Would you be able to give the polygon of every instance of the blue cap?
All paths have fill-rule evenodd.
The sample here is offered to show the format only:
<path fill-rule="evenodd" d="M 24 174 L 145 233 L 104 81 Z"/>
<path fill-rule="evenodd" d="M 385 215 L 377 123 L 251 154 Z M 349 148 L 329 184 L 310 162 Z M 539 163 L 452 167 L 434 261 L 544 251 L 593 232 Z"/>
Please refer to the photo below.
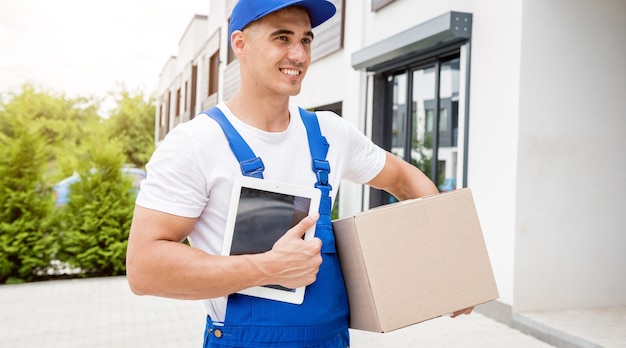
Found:
<path fill-rule="evenodd" d="M 332 17 L 337 12 L 334 4 L 327 0 L 239 0 L 232 12 L 230 20 L 229 36 L 229 40 L 235 30 L 243 30 L 246 26 L 252 22 L 260 19 L 269 14 L 290 6 L 299 6 L 304 8 L 308 12 L 311 23 L 311 27 L 314 28 Z"/>

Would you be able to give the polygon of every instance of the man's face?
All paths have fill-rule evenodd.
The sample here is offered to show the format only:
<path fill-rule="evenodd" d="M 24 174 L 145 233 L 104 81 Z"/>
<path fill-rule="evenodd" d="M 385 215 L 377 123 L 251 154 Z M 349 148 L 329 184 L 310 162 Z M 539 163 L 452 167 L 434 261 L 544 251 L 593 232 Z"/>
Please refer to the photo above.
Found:
<path fill-rule="evenodd" d="M 313 38 L 309 16 L 305 10 L 297 7 L 291 7 L 268 15 L 257 21 L 244 30 L 246 38 L 246 52 L 242 62 L 246 64 L 245 71 L 256 86 L 283 96 L 290 96 L 297 95 L 300 91 L 302 82 L 311 61 L 311 45 Z"/>

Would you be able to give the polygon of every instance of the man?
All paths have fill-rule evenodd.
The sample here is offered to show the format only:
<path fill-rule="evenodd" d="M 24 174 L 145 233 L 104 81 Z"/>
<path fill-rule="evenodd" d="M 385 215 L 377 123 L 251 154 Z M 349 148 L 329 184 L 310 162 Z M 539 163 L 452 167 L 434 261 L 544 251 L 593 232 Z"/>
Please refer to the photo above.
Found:
<path fill-rule="evenodd" d="M 240 63 L 241 79 L 240 88 L 231 99 L 175 128 L 158 148 L 147 166 L 148 175 L 138 197 L 128 246 L 127 267 L 128 280 L 134 293 L 182 299 L 203 299 L 208 313 L 204 347 L 345 347 L 349 346 L 347 297 L 335 251 L 329 210 L 342 178 L 388 191 L 400 200 L 436 194 L 437 188 L 421 171 L 378 147 L 345 120 L 330 112 L 318 112 L 311 127 L 307 114 L 290 103 L 290 96 L 297 95 L 311 60 L 312 28 L 332 17 L 336 11 L 333 4 L 325 0 L 240 0 L 233 10 L 230 25 L 230 44 Z M 239 135 L 251 151 L 262 160 L 264 178 L 294 184 L 320 187 L 328 203 L 314 216 L 309 216 L 285 233 L 268 252 L 252 255 L 220 256 L 233 176 L 245 174 L 228 142 Z M 304 302 L 298 305 L 236 294 L 240 289 L 275 283 L 288 288 L 307 286 Z M 329 168 L 311 168 L 313 149 L 320 140 L 329 144 L 320 158 L 312 162 L 327 164 Z M 304 232 L 316 223 L 316 238 L 305 242 L 302 238 Z M 193 247 L 180 243 L 187 238 Z M 472 312 L 470 308 L 454 314 Z"/>

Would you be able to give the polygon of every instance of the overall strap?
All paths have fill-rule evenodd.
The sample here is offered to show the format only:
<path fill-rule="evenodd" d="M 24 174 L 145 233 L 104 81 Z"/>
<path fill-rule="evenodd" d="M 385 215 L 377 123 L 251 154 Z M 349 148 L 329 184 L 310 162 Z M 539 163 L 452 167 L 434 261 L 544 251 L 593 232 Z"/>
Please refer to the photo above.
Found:
<path fill-rule="evenodd" d="M 241 171 L 244 176 L 263 178 L 264 165 L 260 157 L 257 157 L 223 113 L 218 107 L 213 107 L 203 112 L 203 113 L 215 120 L 220 126 L 227 137 L 230 147 L 240 164 Z"/>
<path fill-rule="evenodd" d="M 300 107 L 300 115 L 305 125 L 312 159 L 312 169 L 316 176 L 317 181 L 314 186 L 322 191 L 322 203 L 320 209 L 320 215 L 327 215 L 330 219 L 331 209 L 330 192 L 332 188 L 329 182 L 330 165 L 326 158 L 329 146 L 326 138 L 322 135 L 316 114 Z"/>
<path fill-rule="evenodd" d="M 317 234 L 322 240 L 326 242 L 323 246 L 323 252 L 334 252 L 335 248 L 331 217 L 332 209 L 332 201 L 330 195 L 332 188 L 329 182 L 330 165 L 326 158 L 329 147 L 327 140 L 322 134 L 316 114 L 300 107 L 300 114 L 307 131 L 307 135 L 312 159 L 312 169 L 316 176 L 317 181 L 314 186 L 321 190 L 322 194 L 319 211 L 320 216 L 317 225 Z"/>

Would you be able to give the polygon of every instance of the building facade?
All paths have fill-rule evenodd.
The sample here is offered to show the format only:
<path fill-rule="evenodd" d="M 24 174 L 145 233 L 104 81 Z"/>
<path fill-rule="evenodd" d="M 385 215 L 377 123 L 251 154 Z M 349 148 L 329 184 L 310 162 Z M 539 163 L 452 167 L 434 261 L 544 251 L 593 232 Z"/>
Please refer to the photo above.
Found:
<path fill-rule="evenodd" d="M 621 66 L 626 56 L 626 2 L 622 0 L 453 0 L 445 1 L 403 0 L 332 0 L 339 10 L 335 18 L 315 29 L 313 60 L 300 94 L 291 100 L 306 108 L 334 111 L 350 121 L 381 146 L 421 168 L 444 191 L 462 187 L 471 187 L 500 293 L 500 299 L 487 311 L 505 321 L 518 314 L 531 311 L 626 306 L 626 184 L 626 138 L 621 133 L 626 130 L 626 70 Z M 155 136 L 157 145 L 171 128 L 232 95 L 238 86 L 238 64 L 228 45 L 228 18 L 236 0 L 207 0 L 208 16 L 195 15 L 179 42 L 179 55 L 168 60 L 160 76 Z M 338 195 L 339 215 L 346 216 L 394 200 L 382 192 L 345 182 Z"/>

